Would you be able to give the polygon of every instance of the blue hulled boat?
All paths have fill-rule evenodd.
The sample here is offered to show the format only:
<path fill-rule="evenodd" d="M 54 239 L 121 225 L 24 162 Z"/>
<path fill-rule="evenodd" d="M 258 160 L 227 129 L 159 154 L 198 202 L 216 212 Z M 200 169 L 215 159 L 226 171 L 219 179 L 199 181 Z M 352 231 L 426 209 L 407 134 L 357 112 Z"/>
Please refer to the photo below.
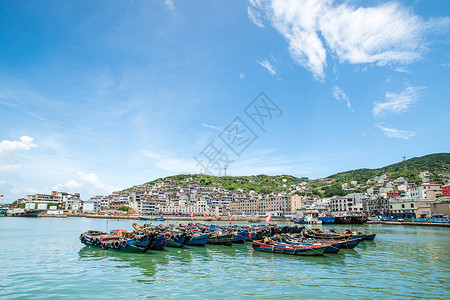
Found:
<path fill-rule="evenodd" d="M 258 241 L 253 241 L 252 246 L 254 250 L 268 252 L 272 252 L 286 254 L 296 255 L 315 256 L 319 256 L 323 255 L 326 250 L 330 245 L 322 246 L 324 245 L 318 246 L 314 246 L 292 245 L 279 243 L 269 244 L 264 243 L 261 239 Z"/>
<path fill-rule="evenodd" d="M 206 234 L 194 233 L 194 234 L 186 236 L 185 245 L 194 246 L 202 246 L 206 245 L 209 239 L 208 235 Z"/>

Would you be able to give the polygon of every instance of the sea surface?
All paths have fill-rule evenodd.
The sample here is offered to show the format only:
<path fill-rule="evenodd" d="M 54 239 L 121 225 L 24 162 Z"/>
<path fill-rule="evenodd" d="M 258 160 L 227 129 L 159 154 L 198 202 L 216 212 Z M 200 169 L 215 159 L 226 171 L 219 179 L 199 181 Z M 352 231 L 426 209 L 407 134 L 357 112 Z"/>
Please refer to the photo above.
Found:
<path fill-rule="evenodd" d="M 450 299 L 450 228 L 428 227 L 413 227 L 386 225 L 324 225 L 323 227 L 343 230 L 348 227 L 354 230 L 377 233 L 375 241 L 364 241 L 354 249 L 347 249 L 321 257 L 303 257 L 252 251 L 250 242 L 229 246 L 209 245 L 202 247 L 167 248 L 163 251 L 150 251 L 146 253 L 130 254 L 107 250 L 100 250 L 84 246 L 79 240 L 79 234 L 90 229 L 101 230 L 122 229 L 131 230 L 133 221 L 125 220 L 106 220 L 82 218 L 23 218 L 1 217 L 0 222 L 0 299 L 114 299 L 118 298 L 139 299 L 153 298 L 164 299 L 371 299 Z"/>

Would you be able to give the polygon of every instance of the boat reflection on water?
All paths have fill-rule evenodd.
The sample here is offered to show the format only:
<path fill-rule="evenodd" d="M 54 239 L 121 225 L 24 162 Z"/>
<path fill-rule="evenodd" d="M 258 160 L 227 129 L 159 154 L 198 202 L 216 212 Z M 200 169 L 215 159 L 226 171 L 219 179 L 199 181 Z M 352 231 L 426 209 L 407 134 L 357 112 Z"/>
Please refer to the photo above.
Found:
<path fill-rule="evenodd" d="M 219 245 L 209 245 L 205 247 L 186 246 L 182 248 L 167 248 L 161 251 L 148 251 L 145 253 L 130 253 L 115 251 L 111 249 L 105 250 L 95 247 L 84 246 L 79 251 L 79 258 L 84 261 L 100 260 L 98 259 L 106 260 L 117 261 L 126 263 L 126 267 L 142 269 L 142 275 L 146 277 L 145 279 L 136 279 L 142 282 L 151 284 L 158 270 L 165 270 L 170 269 L 175 263 L 177 266 L 184 265 L 188 266 L 194 263 L 204 263 L 219 262 L 224 260 L 228 261 L 232 258 L 238 256 L 246 256 L 249 250 L 249 245 L 243 245 L 223 246 Z"/>

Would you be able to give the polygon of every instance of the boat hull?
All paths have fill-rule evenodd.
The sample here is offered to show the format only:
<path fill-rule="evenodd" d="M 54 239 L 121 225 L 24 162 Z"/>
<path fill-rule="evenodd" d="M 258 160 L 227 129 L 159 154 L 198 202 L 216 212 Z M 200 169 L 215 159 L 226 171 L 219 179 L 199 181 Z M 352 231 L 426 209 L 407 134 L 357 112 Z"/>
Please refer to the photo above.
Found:
<path fill-rule="evenodd" d="M 259 241 L 253 241 L 252 246 L 254 250 L 258 251 L 278 253 L 285 254 L 305 256 L 322 256 L 327 248 L 328 247 L 323 247 L 319 246 L 315 247 L 291 246 L 286 244 L 275 244 L 273 245 L 265 244 Z"/>
<path fill-rule="evenodd" d="M 373 241 L 375 238 L 376 234 L 366 234 L 364 240 L 369 240 Z"/>
<path fill-rule="evenodd" d="M 204 246 L 208 242 L 209 238 L 207 234 L 200 234 L 202 235 L 194 236 L 186 240 L 184 244 L 186 245 L 193 246 Z"/>
<path fill-rule="evenodd" d="M 235 236 L 232 234 L 228 234 L 226 235 L 222 235 L 216 236 L 214 235 L 210 236 L 208 242 L 207 240 L 207 244 L 226 245 L 232 245 L 235 239 Z"/>

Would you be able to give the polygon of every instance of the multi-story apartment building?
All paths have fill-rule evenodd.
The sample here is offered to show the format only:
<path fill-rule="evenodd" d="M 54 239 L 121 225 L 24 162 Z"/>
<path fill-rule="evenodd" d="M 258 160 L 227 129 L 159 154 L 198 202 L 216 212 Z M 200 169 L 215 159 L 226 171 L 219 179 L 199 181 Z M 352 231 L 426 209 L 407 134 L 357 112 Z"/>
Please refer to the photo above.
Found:
<path fill-rule="evenodd" d="M 439 184 L 432 184 L 426 183 L 428 184 L 423 184 L 410 187 L 407 190 L 407 198 L 412 199 L 434 199 L 436 195 L 436 192 L 441 192 L 441 185 Z"/>

